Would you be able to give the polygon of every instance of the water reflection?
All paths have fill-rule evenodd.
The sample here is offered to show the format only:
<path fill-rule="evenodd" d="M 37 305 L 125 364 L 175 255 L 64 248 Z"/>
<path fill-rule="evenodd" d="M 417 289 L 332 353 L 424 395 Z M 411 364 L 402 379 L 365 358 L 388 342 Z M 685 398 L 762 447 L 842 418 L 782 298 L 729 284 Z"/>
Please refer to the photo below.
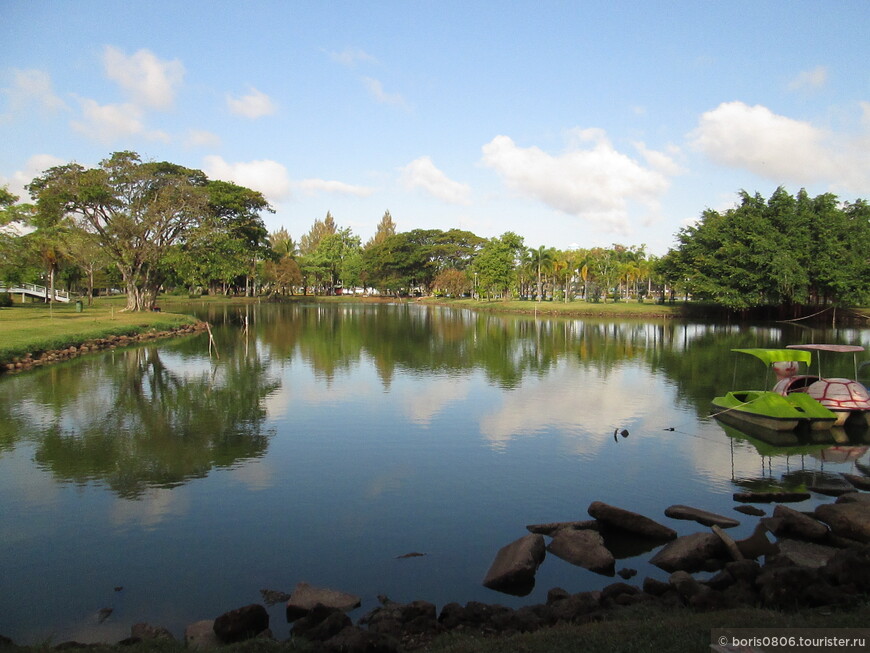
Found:
<path fill-rule="evenodd" d="M 263 398 L 278 386 L 257 356 L 229 356 L 210 364 L 190 365 L 180 356 L 153 346 L 115 352 L 106 356 L 40 370 L 0 386 L 2 439 L 7 447 L 19 440 L 35 443 L 34 460 L 39 468 L 49 471 L 59 480 L 80 484 L 98 481 L 123 498 L 143 497 L 147 488 L 171 488 L 193 478 L 203 477 L 214 467 L 226 467 L 264 454 L 270 433 L 262 427 L 266 416 Z"/>
<path fill-rule="evenodd" d="M 811 490 L 824 494 L 836 494 L 855 489 L 839 474 L 838 465 L 855 464 L 870 451 L 870 435 L 867 428 L 853 429 L 834 428 L 828 431 L 785 432 L 744 424 L 739 427 L 716 420 L 730 440 L 732 449 L 732 482 L 738 487 L 748 491 L 763 492 L 775 491 L 804 492 Z M 735 466 L 735 446 L 750 446 L 760 458 L 760 468 L 753 472 L 739 471 Z M 827 462 L 836 471 L 825 471 L 824 466 Z"/>
<path fill-rule="evenodd" d="M 660 518 L 665 506 L 686 502 L 720 514 L 733 509 L 732 493 L 742 483 L 794 487 L 809 481 L 793 472 L 836 472 L 867 469 L 866 441 L 771 443 L 727 433 L 709 418 L 710 399 L 737 385 L 750 387 L 760 381 L 758 368 L 735 369 L 731 348 L 774 347 L 808 340 L 859 343 L 870 331 L 812 334 L 789 326 L 746 327 L 657 321 L 617 321 L 515 317 L 412 305 L 321 305 L 195 306 L 212 325 L 216 349 L 200 336 L 86 358 L 0 380 L 0 491 L 7 500 L 0 514 L 0 540 L 6 545 L 0 571 L 16 600 L 2 605 L 17 630 L 5 633 L 17 641 L 42 641 L 57 624 L 64 640 L 82 633 L 77 605 L 99 610 L 116 584 L 131 588 L 103 628 L 126 630 L 138 620 L 164 624 L 180 634 L 186 624 L 259 598 L 259 588 L 291 589 L 300 580 L 352 591 L 373 608 L 379 593 L 404 601 L 513 601 L 480 586 L 495 551 L 524 533 L 524 524 L 577 519 L 594 499 Z M 531 602 L 544 602 L 548 588 L 558 585 L 574 592 L 601 588 L 608 580 L 553 560 L 541 567 Z M 657 574 L 642 555 L 629 563 L 643 575 Z M 397 563 L 395 556 L 412 550 L 428 553 L 415 562 Z M 673 526 L 683 535 L 693 527 L 682 522 Z M 86 638 L 112 639 L 99 630 Z"/>

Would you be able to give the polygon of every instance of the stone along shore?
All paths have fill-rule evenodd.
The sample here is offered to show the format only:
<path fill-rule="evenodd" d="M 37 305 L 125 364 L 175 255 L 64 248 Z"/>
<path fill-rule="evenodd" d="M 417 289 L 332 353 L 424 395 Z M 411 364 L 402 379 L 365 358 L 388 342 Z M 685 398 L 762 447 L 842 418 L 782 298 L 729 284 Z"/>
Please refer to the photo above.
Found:
<path fill-rule="evenodd" d="M 89 340 L 77 346 L 72 346 L 62 349 L 41 352 L 36 355 L 29 353 L 23 356 L 14 358 L 10 361 L 0 364 L 0 373 L 14 373 L 28 370 L 37 367 L 67 360 L 83 355 L 100 351 L 139 344 L 159 339 L 187 335 L 207 330 L 207 326 L 203 321 L 194 324 L 184 325 L 173 329 L 158 331 L 152 331 L 129 335 L 111 335 L 106 337 Z"/>
<path fill-rule="evenodd" d="M 608 544 L 630 539 L 636 547 L 655 552 L 649 561 L 670 575 L 666 581 L 648 577 L 639 585 L 619 581 L 600 590 L 572 594 L 560 588 L 549 589 L 546 603 L 514 608 L 478 602 L 444 604 L 439 613 L 435 605 L 424 600 L 401 604 L 379 596 L 379 605 L 353 623 L 347 613 L 361 606 L 361 598 L 341 591 L 299 583 L 291 594 L 262 589 L 264 604 L 286 603 L 286 620 L 293 624 L 290 638 L 305 638 L 320 650 L 339 653 L 374 652 L 394 653 L 412 649 L 448 631 L 494 635 L 533 631 L 560 623 L 584 623 L 605 619 L 615 610 L 638 604 L 705 611 L 742 607 L 790 610 L 808 607 L 848 605 L 864 600 L 870 592 L 870 491 L 869 477 L 844 474 L 842 487 L 824 492 L 839 495 L 833 503 L 820 504 L 811 512 L 800 512 L 783 504 L 810 498 L 808 493 L 735 493 L 735 510 L 758 519 L 752 536 L 734 541 L 725 530 L 740 523 L 735 519 L 682 505 L 668 507 L 664 514 L 671 519 L 691 520 L 709 529 L 678 537 L 676 531 L 645 516 L 597 501 L 588 506 L 589 520 L 529 525 L 528 534 L 500 548 L 483 582 L 489 588 L 522 596 L 531 591 L 537 570 L 549 553 L 595 573 L 631 579 L 637 572 L 627 568 L 615 572 L 616 560 Z M 186 627 L 183 643 L 191 649 L 208 649 L 252 638 L 273 638 L 267 611 L 263 604 L 251 604 Z M 142 623 L 134 625 L 124 645 L 155 639 L 175 639 L 167 629 Z M 750 503 L 776 503 L 771 515 Z M 87 647 L 73 641 L 54 648 Z M 700 581 L 692 574 L 704 571 L 708 577 Z"/>

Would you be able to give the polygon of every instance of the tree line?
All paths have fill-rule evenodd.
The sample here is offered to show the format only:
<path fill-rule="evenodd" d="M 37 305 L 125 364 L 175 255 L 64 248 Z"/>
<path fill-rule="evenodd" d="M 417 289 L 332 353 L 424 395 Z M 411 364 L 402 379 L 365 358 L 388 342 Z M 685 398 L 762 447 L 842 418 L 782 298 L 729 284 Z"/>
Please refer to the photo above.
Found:
<path fill-rule="evenodd" d="M 53 290 L 57 283 L 92 296 L 96 288 L 118 287 L 126 290 L 128 310 L 144 310 L 152 307 L 159 290 L 189 293 L 216 292 L 256 295 L 334 294 L 360 292 L 400 296 L 417 295 L 558 301 L 674 300 L 677 296 L 705 300 L 738 310 L 767 305 L 858 305 L 867 301 L 870 281 L 867 254 L 870 243 L 870 208 L 864 200 L 842 204 L 830 193 L 812 199 L 802 189 L 795 198 L 779 187 L 769 200 L 741 191 L 739 205 L 722 213 L 706 209 L 697 223 L 678 232 L 677 245 L 661 258 L 648 254 L 644 245 L 567 249 L 526 246 L 522 237 L 510 231 L 489 240 L 466 230 L 416 229 L 401 233 L 388 210 L 384 213 L 372 238 L 365 243 L 328 213 L 296 240 L 283 227 L 269 234 L 262 217 L 273 209 L 259 192 L 227 182 L 208 179 L 203 172 L 167 162 L 145 162 L 134 152 L 116 152 L 93 169 L 73 163 L 48 169 L 26 186 L 34 203 L 22 204 L 7 189 L 0 189 L 0 224 L 18 221 L 33 230 L 23 236 L 0 232 L 0 278 L 7 283 L 42 281 Z"/>

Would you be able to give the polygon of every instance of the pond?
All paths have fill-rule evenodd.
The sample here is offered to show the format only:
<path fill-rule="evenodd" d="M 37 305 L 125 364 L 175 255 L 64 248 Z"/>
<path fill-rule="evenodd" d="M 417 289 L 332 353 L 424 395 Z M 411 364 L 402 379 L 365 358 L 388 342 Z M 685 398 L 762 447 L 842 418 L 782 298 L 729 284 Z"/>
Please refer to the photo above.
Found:
<path fill-rule="evenodd" d="M 520 598 L 483 588 L 481 582 L 498 548 L 526 534 L 526 524 L 586 519 L 589 503 L 598 500 L 645 514 L 687 535 L 704 527 L 667 518 L 662 511 L 671 504 L 688 504 L 741 519 L 732 537 L 748 536 L 756 521 L 733 511 L 733 493 L 745 489 L 802 488 L 814 477 L 856 471 L 868 463 L 866 432 L 851 433 L 836 440 L 771 444 L 723 427 L 709 416 L 710 398 L 735 387 L 764 387 L 764 367 L 756 361 L 735 363 L 734 347 L 779 347 L 798 342 L 868 343 L 870 330 L 846 329 L 826 332 L 782 324 L 749 326 L 661 321 L 613 321 L 505 316 L 407 304 L 189 306 L 213 325 L 214 343 L 206 334 L 94 355 L 0 380 L 0 579 L 0 633 L 20 643 L 116 641 L 129 635 L 130 624 L 143 621 L 168 627 L 179 637 L 186 625 L 262 599 L 261 588 L 289 592 L 300 580 L 357 594 L 364 600 L 354 618 L 376 606 L 378 594 L 400 602 L 422 599 L 438 604 L 476 600 L 513 606 L 542 602 L 552 586 L 576 592 L 604 587 L 615 580 L 547 556 L 531 594 Z M 647 564 L 650 552 L 617 551 L 617 567 L 665 580 L 667 574 Z M 280 604 L 270 609 L 274 634 L 284 638 L 289 630 Z M 852 375 L 852 357 L 832 364 L 825 374 Z M 830 498 L 816 495 L 795 507 L 806 510 Z"/>

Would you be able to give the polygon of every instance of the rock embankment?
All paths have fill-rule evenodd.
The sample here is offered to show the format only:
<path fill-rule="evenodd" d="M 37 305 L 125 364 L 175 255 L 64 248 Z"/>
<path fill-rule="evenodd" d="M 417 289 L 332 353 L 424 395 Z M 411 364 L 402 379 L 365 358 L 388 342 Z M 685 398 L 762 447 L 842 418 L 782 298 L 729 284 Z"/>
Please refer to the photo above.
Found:
<path fill-rule="evenodd" d="M 439 610 L 426 600 L 400 604 L 379 596 L 379 604 L 354 623 L 346 613 L 362 604 L 358 596 L 299 583 L 292 594 L 263 590 L 264 599 L 286 599 L 288 622 L 293 624 L 290 637 L 308 640 L 325 652 L 397 652 L 414 648 L 449 630 L 487 635 L 534 631 L 561 623 L 583 623 L 607 619 L 613 610 L 637 604 L 708 611 L 743 607 L 785 610 L 823 606 L 842 606 L 864 601 L 870 592 L 870 505 L 869 493 L 853 492 L 838 497 L 835 503 L 820 505 L 810 514 L 777 505 L 772 516 L 759 519 L 751 536 L 735 541 L 722 529 L 723 517 L 684 506 L 671 507 L 678 518 L 711 523 L 710 529 L 682 536 L 647 517 L 595 502 L 589 512 L 606 518 L 527 526 L 532 533 L 505 546 L 498 553 L 483 583 L 512 593 L 512 582 L 526 589 L 546 556 L 546 551 L 601 574 L 614 575 L 606 542 L 617 529 L 657 543 L 650 562 L 669 574 L 666 580 L 647 577 L 638 585 L 617 581 L 598 591 L 570 593 L 561 588 L 550 588 L 545 603 L 515 608 L 478 602 L 448 603 Z M 184 637 L 187 648 L 206 649 L 255 637 L 273 638 L 266 609 L 255 603 L 188 626 Z M 165 628 L 136 623 L 125 643 L 173 637 Z M 701 580 L 691 575 L 699 569 L 716 574 Z M 553 541 L 546 547 L 543 533 Z M 620 573 L 626 579 L 634 574 Z"/>
<path fill-rule="evenodd" d="M 184 325 L 171 330 L 151 331 L 128 335 L 112 335 L 87 341 L 82 344 L 61 349 L 30 353 L 20 357 L 14 357 L 10 361 L 0 362 L 0 373 L 14 373 L 28 370 L 37 367 L 67 360 L 83 355 L 100 351 L 139 344 L 157 339 L 187 335 L 207 330 L 207 326 L 203 321 L 192 324 Z"/>

